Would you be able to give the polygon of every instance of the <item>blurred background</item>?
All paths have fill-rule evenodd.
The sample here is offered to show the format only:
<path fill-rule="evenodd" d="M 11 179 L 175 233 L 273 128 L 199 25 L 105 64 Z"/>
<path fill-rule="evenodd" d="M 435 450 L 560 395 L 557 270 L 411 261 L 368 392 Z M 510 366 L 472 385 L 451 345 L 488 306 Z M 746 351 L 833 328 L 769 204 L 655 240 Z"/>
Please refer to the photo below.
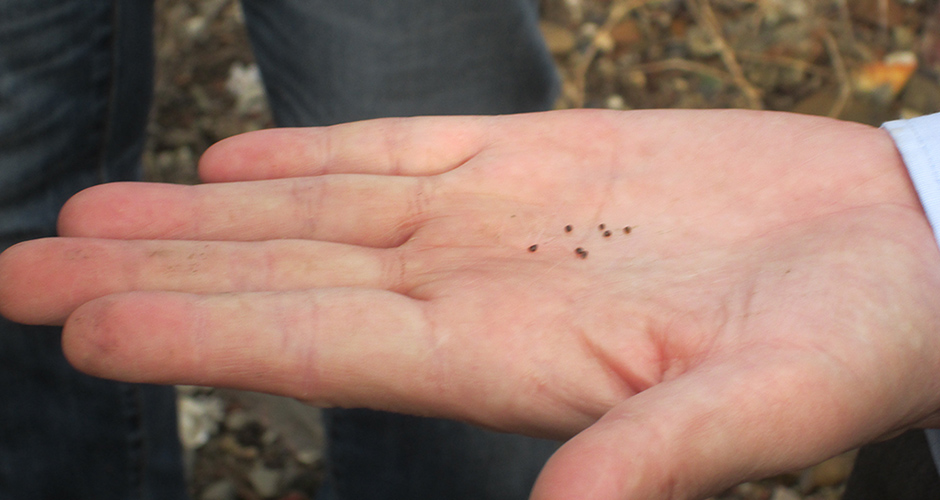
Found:
<path fill-rule="evenodd" d="M 830 116 L 875 125 L 891 119 L 940 112 L 940 13 L 936 0 L 542 0 L 542 30 L 565 81 L 557 108 L 588 107 L 628 110 L 646 108 L 757 108 Z M 195 184 L 195 162 L 209 145 L 231 135 L 272 126 L 258 70 L 253 61 L 237 0 L 161 0 L 157 2 L 157 73 L 155 98 L 144 161 L 148 180 Z M 323 471 L 322 440 L 317 411 L 290 400 L 249 393 L 184 387 L 180 389 L 180 421 L 194 500 L 313 499 Z M 852 452 L 809 469 L 737 486 L 715 498 L 749 500 L 837 499 L 852 462 Z"/>

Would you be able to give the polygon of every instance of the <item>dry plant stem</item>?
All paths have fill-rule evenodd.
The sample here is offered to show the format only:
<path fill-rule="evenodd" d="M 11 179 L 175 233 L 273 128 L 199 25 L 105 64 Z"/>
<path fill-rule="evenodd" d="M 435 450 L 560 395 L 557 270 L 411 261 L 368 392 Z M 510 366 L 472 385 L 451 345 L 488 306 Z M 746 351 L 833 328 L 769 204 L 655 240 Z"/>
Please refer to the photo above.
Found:
<path fill-rule="evenodd" d="M 878 0 L 879 26 L 879 31 L 878 35 L 883 45 L 888 39 L 889 22 L 888 15 L 889 9 L 888 0 Z"/>
<path fill-rule="evenodd" d="M 770 55 L 763 53 L 743 51 L 738 51 L 736 54 L 739 60 L 764 64 L 787 67 L 795 69 L 799 71 L 815 74 L 829 74 L 829 70 L 807 61 L 791 57 L 776 55 Z"/>
<path fill-rule="evenodd" d="M 201 7 L 207 9 L 203 15 L 203 23 L 206 27 L 211 23 L 215 22 L 222 14 L 235 0 L 218 0 L 213 3 L 208 3 L 208 7 Z"/>
<path fill-rule="evenodd" d="M 841 114 L 851 96 L 852 88 L 847 73 L 846 67 L 837 43 L 834 37 L 828 30 L 824 30 L 823 35 L 823 39 L 839 85 L 839 92 L 837 98 L 827 116 L 834 118 L 838 118 Z"/>
<path fill-rule="evenodd" d="M 639 65 L 637 68 L 646 73 L 655 73 L 674 70 L 698 74 L 717 79 L 728 85 L 737 86 L 737 81 L 733 76 L 727 73 L 709 65 L 683 59 L 673 58 Z"/>
<path fill-rule="evenodd" d="M 727 42 L 721 32 L 720 26 L 708 0 L 686 0 L 688 7 L 698 22 L 707 29 L 718 47 L 720 56 L 728 71 L 732 75 L 735 84 L 744 94 L 748 101 L 748 107 L 752 109 L 763 109 L 763 104 L 760 91 L 747 80 L 733 50 Z"/>
<path fill-rule="evenodd" d="M 839 21 L 841 25 L 840 31 L 842 32 L 843 36 L 847 38 L 848 43 L 854 53 L 858 53 L 857 41 L 855 40 L 853 27 L 851 18 L 851 14 L 848 7 L 847 0 L 836 0 L 839 13 Z"/>
<path fill-rule="evenodd" d="M 587 73 L 599 50 L 598 40 L 602 37 L 609 36 L 614 27 L 634 10 L 648 3 L 652 3 L 655 0 L 614 0 L 604 23 L 598 30 L 585 52 L 581 55 L 579 63 L 574 68 L 573 80 L 575 84 L 572 94 L 573 107 L 582 107 L 586 99 L 586 87 Z"/>
<path fill-rule="evenodd" d="M 918 47 L 919 60 L 925 65 L 933 65 L 937 60 L 936 52 L 934 48 L 937 44 L 937 34 L 940 33 L 940 4 L 938 4 L 928 17 L 924 25 L 923 32 Z"/>

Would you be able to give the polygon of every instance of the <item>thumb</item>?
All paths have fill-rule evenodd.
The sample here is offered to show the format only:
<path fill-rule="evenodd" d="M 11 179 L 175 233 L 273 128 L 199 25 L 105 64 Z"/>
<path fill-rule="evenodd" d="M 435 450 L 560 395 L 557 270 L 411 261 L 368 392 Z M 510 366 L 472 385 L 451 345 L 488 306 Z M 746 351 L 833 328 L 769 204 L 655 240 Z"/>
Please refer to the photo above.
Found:
<path fill-rule="evenodd" d="M 593 425 L 566 443 L 545 466 L 532 493 L 532 500 L 579 499 L 614 500 L 697 499 L 716 494 L 738 483 L 808 466 L 857 445 L 849 441 L 865 430 L 851 424 L 862 419 L 845 418 L 862 410 L 843 403 L 853 398 L 831 399 L 837 388 L 808 373 L 805 366 L 761 366 L 758 373 L 745 366 L 724 366 L 698 370 L 648 389 L 617 405 Z"/>

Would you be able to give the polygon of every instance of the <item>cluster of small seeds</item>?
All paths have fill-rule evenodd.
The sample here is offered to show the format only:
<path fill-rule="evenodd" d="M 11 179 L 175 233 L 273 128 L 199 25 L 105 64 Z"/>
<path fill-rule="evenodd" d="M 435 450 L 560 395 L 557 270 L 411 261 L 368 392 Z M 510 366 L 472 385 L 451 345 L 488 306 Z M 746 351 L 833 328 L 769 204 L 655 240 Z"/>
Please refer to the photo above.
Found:
<path fill-rule="evenodd" d="M 603 237 L 607 238 L 611 237 L 613 233 L 604 223 L 598 225 L 598 230 L 602 232 Z M 586 259 L 589 252 L 582 247 L 575 248 L 575 254 L 582 259 Z M 527 248 L 529 252 L 535 252 L 539 249 L 537 244 L 534 244 Z M 633 231 L 631 226 L 626 226 L 622 229 L 624 234 L 629 234 Z M 571 233 L 574 228 L 572 225 L 566 225 L 563 230 L 567 233 Z"/>

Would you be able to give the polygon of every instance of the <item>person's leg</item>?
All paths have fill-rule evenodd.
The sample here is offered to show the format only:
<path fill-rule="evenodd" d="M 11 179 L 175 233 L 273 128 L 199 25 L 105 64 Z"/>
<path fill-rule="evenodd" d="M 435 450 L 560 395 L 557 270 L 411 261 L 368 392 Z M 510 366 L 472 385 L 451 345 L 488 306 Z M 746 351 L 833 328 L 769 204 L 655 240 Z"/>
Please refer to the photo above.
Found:
<path fill-rule="evenodd" d="M 539 34 L 536 2 L 528 0 L 243 0 L 247 24 L 278 126 L 324 125 L 378 117 L 438 114 L 498 114 L 551 109 L 559 87 L 554 65 Z M 325 415 L 329 440 L 329 475 L 321 500 L 424 499 L 526 499 L 541 467 L 559 445 L 554 442 L 490 432 L 460 423 L 361 410 L 326 410 Z"/>
<path fill-rule="evenodd" d="M 57 212 L 66 199 L 80 189 L 102 182 L 137 178 L 152 84 L 152 3 L 140 0 L 0 0 L 0 250 L 27 239 L 54 235 Z M 90 500 L 179 499 L 186 497 L 176 425 L 175 396 L 172 388 L 115 383 L 82 375 L 70 367 L 61 353 L 59 328 L 23 326 L 0 319 L 0 499 L 86 499 Z"/>
<path fill-rule="evenodd" d="M 325 414 L 329 443 L 328 481 L 319 498 L 325 500 L 343 499 L 384 500 L 392 499 L 517 500 L 527 499 L 540 470 L 560 443 L 488 431 L 458 422 L 392 414 L 366 410 L 326 410 Z"/>
<path fill-rule="evenodd" d="M 500 114 L 547 110 L 553 106 L 559 87 L 554 65 L 538 30 L 537 2 L 528 0 L 243 0 L 248 28 L 278 126 L 312 126 L 389 116 L 476 114 Z"/>
<path fill-rule="evenodd" d="M 923 430 L 910 430 L 892 439 L 867 445 L 860 449 L 846 487 L 842 500 L 930 500 L 940 497 L 940 477 Z"/>

